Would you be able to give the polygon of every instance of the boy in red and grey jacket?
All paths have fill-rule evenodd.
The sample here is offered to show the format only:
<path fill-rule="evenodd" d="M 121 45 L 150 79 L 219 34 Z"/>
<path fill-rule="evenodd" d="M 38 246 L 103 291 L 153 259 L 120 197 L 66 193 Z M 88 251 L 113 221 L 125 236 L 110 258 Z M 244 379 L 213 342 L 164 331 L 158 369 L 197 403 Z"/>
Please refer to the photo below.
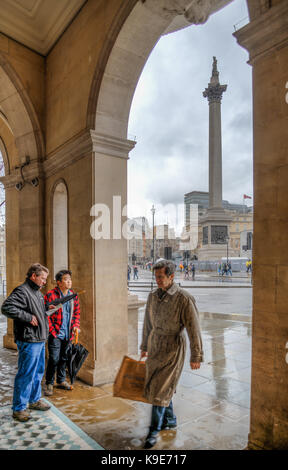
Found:
<path fill-rule="evenodd" d="M 49 328 L 48 347 L 49 357 L 46 372 L 46 386 L 45 395 L 50 396 L 53 394 L 53 388 L 55 372 L 57 372 L 56 379 L 58 388 L 66 390 L 72 390 L 72 386 L 66 381 L 66 348 L 69 342 L 73 340 L 76 330 L 80 331 L 80 308 L 78 296 L 63 304 L 64 306 L 48 317 L 49 321 Z M 72 285 L 72 272 L 69 270 L 61 270 L 55 276 L 57 287 L 49 291 L 45 296 L 45 303 L 73 294 Z"/>

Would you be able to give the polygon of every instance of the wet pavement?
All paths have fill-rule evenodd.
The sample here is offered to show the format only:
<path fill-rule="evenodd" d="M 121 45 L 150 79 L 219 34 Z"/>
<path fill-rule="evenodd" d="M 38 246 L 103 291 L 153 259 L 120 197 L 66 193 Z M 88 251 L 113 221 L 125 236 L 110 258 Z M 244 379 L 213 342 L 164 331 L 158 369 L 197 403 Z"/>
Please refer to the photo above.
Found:
<path fill-rule="evenodd" d="M 248 440 L 250 408 L 251 342 L 251 297 L 252 289 L 242 289 L 236 304 L 243 307 L 234 309 L 230 302 L 222 314 L 211 313 L 206 309 L 200 315 L 204 349 L 205 361 L 199 370 L 192 371 L 189 366 L 189 356 L 186 357 L 184 368 L 173 402 L 178 421 L 177 430 L 161 431 L 155 449 L 200 450 L 208 449 L 223 450 L 244 449 Z M 149 426 L 151 405 L 112 397 L 112 384 L 95 387 L 91 387 L 77 380 L 72 392 L 55 389 L 54 396 L 48 398 L 60 411 L 106 450 L 118 450 L 141 449 Z M 6 319 L 0 314 L 0 407 L 11 404 L 14 378 L 17 368 L 17 351 L 3 349 L 2 338 L 6 331 Z M 220 309 L 211 296 L 206 299 L 212 313 Z M 141 336 L 144 308 L 139 315 L 139 337 Z M 140 294 L 141 298 L 147 297 L 148 292 Z M 192 290 L 199 306 L 200 300 Z M 222 290 L 222 303 L 226 297 Z M 233 296 L 234 289 L 226 294 Z"/>

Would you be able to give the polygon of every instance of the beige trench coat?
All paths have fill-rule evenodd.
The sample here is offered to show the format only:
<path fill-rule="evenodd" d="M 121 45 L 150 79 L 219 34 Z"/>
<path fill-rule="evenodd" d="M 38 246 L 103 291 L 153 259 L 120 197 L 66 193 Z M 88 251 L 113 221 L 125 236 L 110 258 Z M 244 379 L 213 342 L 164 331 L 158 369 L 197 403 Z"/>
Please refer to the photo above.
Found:
<path fill-rule="evenodd" d="M 190 362 L 203 362 L 203 355 L 201 334 L 198 316 L 199 316 L 194 297 L 174 283 L 161 298 L 162 289 L 158 289 L 149 294 L 147 302 L 143 330 L 142 342 L 140 350 L 148 352 L 148 357 L 146 361 L 146 376 L 144 396 L 151 404 L 159 406 L 168 406 L 176 389 L 184 363 L 186 347 L 186 343 L 184 333 L 184 327 L 186 328 L 190 343 Z"/>

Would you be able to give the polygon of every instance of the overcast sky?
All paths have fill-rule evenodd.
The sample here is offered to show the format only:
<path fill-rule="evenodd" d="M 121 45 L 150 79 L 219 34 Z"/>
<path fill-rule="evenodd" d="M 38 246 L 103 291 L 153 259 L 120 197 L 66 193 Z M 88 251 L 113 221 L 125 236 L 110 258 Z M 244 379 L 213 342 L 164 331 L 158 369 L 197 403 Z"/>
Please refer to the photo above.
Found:
<path fill-rule="evenodd" d="M 223 198 L 236 203 L 242 203 L 244 194 L 253 196 L 252 150 L 252 67 L 247 64 L 248 52 L 240 47 L 232 35 L 235 25 L 244 20 L 238 27 L 243 26 L 248 20 L 246 0 L 234 0 L 231 4 L 209 18 L 205 25 L 192 26 L 161 38 L 149 57 L 139 81 L 134 97 L 130 115 L 128 137 L 133 139 L 136 135 L 137 146 L 130 154 L 128 165 L 128 213 L 129 217 L 146 216 L 151 225 L 151 208 L 153 203 L 156 208 L 155 223 L 166 223 L 170 214 L 160 215 L 160 205 L 183 203 L 185 193 L 192 191 L 208 191 L 209 119 L 209 110 L 208 101 L 201 95 L 211 79 L 213 56 L 217 58 L 221 84 L 227 84 L 228 88 L 222 99 L 222 147 L 223 169 Z"/>

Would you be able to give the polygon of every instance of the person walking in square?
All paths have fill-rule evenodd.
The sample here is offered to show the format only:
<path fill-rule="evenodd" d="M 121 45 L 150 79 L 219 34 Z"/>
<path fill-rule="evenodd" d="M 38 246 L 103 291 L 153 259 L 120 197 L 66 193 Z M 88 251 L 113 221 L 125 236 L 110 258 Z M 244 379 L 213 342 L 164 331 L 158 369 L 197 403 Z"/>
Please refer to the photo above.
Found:
<path fill-rule="evenodd" d="M 184 363 L 186 346 L 183 328 L 186 328 L 190 343 L 190 369 L 199 369 L 203 358 L 202 341 L 197 309 L 194 297 L 174 283 L 175 267 L 173 263 L 165 259 L 156 263 L 153 267 L 158 288 L 149 294 L 147 302 L 143 328 L 142 342 L 140 347 L 141 351 L 141 359 L 147 356 L 146 365 L 146 376 L 144 390 L 144 396 L 152 406 L 151 423 L 144 447 L 147 449 L 153 447 L 157 441 L 157 435 L 161 430 L 176 428 L 177 420 L 173 410 L 172 398 L 179 380 Z"/>
<path fill-rule="evenodd" d="M 130 280 L 131 268 L 129 264 L 127 270 L 127 278 L 129 282 Z"/>
<path fill-rule="evenodd" d="M 14 289 L 4 302 L 1 309 L 2 313 L 7 317 L 14 320 L 14 338 L 17 345 L 18 353 L 18 371 L 15 378 L 14 385 L 12 410 L 13 408 L 13 418 L 22 422 L 28 421 L 31 417 L 30 413 L 30 409 L 35 410 L 46 411 L 50 409 L 50 405 L 41 400 L 42 391 L 41 384 L 45 369 L 45 342 L 47 341 L 49 330 L 48 319 L 46 313 L 43 295 L 40 293 L 40 289 L 45 286 L 49 271 L 47 268 L 38 263 L 34 263 L 28 270 L 26 279 L 24 283 Z"/>
<path fill-rule="evenodd" d="M 195 275 L 196 269 L 194 264 L 193 263 L 191 268 L 192 274 L 192 279 L 195 280 Z"/>
<path fill-rule="evenodd" d="M 56 372 L 57 387 L 66 390 L 72 390 L 73 387 L 66 381 L 66 361 L 67 363 L 66 351 L 69 341 L 73 340 L 76 331 L 80 332 L 80 308 L 78 296 L 63 304 L 63 308 L 60 308 L 54 313 L 49 316 L 49 329 L 48 348 L 49 356 L 46 371 L 46 389 L 44 393 L 47 397 L 53 395 L 53 387 Z M 61 270 L 55 276 L 57 287 L 49 291 L 45 296 L 45 303 L 70 295 L 74 293 L 72 289 L 72 272 L 69 270 Z"/>
<path fill-rule="evenodd" d="M 135 264 L 133 267 L 133 280 L 137 279 L 138 281 L 138 268 Z"/>

